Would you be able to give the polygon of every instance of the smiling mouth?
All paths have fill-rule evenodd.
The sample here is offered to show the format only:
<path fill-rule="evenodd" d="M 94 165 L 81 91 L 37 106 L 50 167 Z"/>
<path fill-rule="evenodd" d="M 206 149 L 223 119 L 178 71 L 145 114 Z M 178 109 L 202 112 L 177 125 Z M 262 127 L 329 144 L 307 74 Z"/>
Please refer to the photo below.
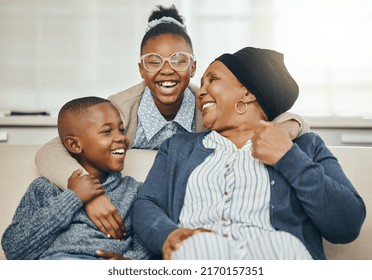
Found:
<path fill-rule="evenodd" d="M 215 105 L 215 103 L 213 102 L 208 102 L 202 105 L 202 110 L 204 110 L 210 107 Z"/>
<path fill-rule="evenodd" d="M 160 88 L 164 90 L 171 90 L 179 83 L 177 82 L 169 81 L 165 81 L 163 82 L 159 82 L 157 83 Z"/>
<path fill-rule="evenodd" d="M 117 149 L 110 151 L 111 154 L 116 155 L 123 155 L 127 152 L 126 151 L 124 148 L 120 148 L 118 149 Z"/>

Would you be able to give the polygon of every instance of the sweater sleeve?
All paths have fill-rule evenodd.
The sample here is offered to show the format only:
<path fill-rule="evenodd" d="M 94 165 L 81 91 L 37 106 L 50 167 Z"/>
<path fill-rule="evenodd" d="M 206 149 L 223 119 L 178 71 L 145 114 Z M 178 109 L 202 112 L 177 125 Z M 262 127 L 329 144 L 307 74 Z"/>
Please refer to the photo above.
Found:
<path fill-rule="evenodd" d="M 132 237 L 132 240 L 130 248 L 124 255 L 124 256 L 129 258 L 132 260 L 140 260 L 149 259 L 151 258 L 151 254 L 150 253 L 144 246 L 136 234 L 135 233 Z"/>
<path fill-rule="evenodd" d="M 281 114 L 274 119 L 275 122 L 282 123 L 289 120 L 294 120 L 299 123 L 299 129 L 297 137 L 299 137 L 309 132 L 310 131 L 310 127 L 309 125 L 303 117 L 297 114 L 288 112 L 285 112 Z"/>
<path fill-rule="evenodd" d="M 84 170 L 83 173 L 87 173 L 79 163 L 72 157 L 70 155 L 63 145 L 58 136 L 42 146 L 38 151 L 35 157 L 35 163 L 41 176 L 46 177 L 49 181 L 58 186 L 62 190 L 67 190 L 68 179 L 74 171 L 80 168 Z"/>
<path fill-rule="evenodd" d="M 72 190 L 61 191 L 51 184 L 44 178 L 40 177 L 32 182 L 17 208 L 11 223 L 4 233 L 2 239 L 2 245 L 7 259 L 37 259 L 50 245 L 53 242 L 60 232 L 69 226 L 75 213 L 84 205 Z"/>

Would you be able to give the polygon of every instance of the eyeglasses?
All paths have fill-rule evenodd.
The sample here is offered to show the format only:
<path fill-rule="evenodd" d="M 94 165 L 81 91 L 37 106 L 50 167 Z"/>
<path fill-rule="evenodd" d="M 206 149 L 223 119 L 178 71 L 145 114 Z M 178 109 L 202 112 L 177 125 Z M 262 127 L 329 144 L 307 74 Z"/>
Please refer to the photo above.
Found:
<path fill-rule="evenodd" d="M 195 57 L 192 54 L 184 52 L 176 52 L 171 55 L 167 58 L 165 58 L 159 54 L 153 53 L 146 54 L 140 57 L 140 61 L 144 67 L 148 72 L 158 72 L 163 66 L 166 61 L 169 63 L 172 68 L 176 71 L 185 71 L 189 66 L 191 62 L 192 61 L 196 61 Z"/>

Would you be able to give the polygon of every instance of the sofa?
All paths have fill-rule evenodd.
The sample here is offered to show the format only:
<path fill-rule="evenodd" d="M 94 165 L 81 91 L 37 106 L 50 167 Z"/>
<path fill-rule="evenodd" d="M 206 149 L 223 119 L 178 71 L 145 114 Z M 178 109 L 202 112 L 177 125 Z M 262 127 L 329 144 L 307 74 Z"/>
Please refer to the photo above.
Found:
<path fill-rule="evenodd" d="M 367 208 L 367 217 L 363 226 L 359 237 L 354 241 L 348 244 L 332 244 L 324 241 L 325 250 L 328 259 L 335 260 L 372 260 L 372 218 L 369 214 L 372 210 L 372 191 L 371 187 L 372 177 L 372 147 L 330 147 L 335 156 L 337 157 L 344 170 L 365 201 Z M 6 228 L 10 223 L 16 208 L 21 198 L 31 181 L 38 176 L 38 172 L 34 163 L 34 156 L 40 146 L 36 145 L 13 145 L 5 144 L 0 146 L 0 214 L 0 237 Z M 139 181 L 144 181 L 156 155 L 156 151 L 144 150 L 129 150 L 125 161 L 124 174 L 132 176 Z M 1 248 L 0 253 L 0 259 L 5 259 L 4 253 Z"/>

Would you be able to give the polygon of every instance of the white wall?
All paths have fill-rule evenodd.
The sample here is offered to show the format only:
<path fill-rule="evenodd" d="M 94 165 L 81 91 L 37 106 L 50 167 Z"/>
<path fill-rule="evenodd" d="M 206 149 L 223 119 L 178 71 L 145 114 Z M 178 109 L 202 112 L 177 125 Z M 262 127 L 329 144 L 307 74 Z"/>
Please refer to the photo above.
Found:
<path fill-rule="evenodd" d="M 140 42 L 143 37 L 149 12 L 155 4 L 162 3 L 169 4 L 171 1 L 163 1 L 75 0 L 0 0 L 0 110 L 5 111 L 12 109 L 25 110 L 45 110 L 56 111 L 67 101 L 73 98 L 85 95 L 95 95 L 106 97 L 132 85 L 141 79 L 137 69 Z"/>
<path fill-rule="evenodd" d="M 186 24 L 194 45 L 195 53 L 198 60 L 198 69 L 193 82 L 198 84 L 204 69 L 214 58 L 224 52 L 233 52 L 247 45 L 274 49 L 284 52 L 288 68 L 300 85 L 301 92 L 300 97 L 293 110 L 306 115 L 372 115 L 372 60 L 372 41 L 369 30 L 372 25 L 372 1 L 364 0 L 296 0 L 180 0 L 176 1 L 124 0 L 0 0 L 0 111 L 19 110 L 41 110 L 56 111 L 69 99 L 85 95 L 95 95 L 106 97 L 141 81 L 137 66 L 139 47 L 150 11 L 157 4 L 175 4 L 186 18 Z"/>

